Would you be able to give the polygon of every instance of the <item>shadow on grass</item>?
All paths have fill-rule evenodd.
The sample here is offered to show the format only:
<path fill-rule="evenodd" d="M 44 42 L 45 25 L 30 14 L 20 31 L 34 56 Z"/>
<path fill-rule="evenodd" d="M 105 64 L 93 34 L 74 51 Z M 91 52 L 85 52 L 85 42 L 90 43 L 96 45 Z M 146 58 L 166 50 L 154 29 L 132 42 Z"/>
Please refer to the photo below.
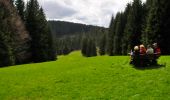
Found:
<path fill-rule="evenodd" d="M 140 70 L 149 70 L 163 68 L 164 67 L 165 68 L 166 67 L 166 63 L 162 64 L 159 64 L 153 65 L 139 66 L 132 65 L 135 69 Z"/>

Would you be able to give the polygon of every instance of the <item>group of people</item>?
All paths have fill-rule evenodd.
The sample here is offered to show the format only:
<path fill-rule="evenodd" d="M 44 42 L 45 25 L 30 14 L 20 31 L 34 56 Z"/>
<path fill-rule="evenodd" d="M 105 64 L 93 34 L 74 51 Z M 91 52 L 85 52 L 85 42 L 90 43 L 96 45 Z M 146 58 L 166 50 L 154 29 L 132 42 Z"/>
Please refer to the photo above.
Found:
<path fill-rule="evenodd" d="M 142 44 L 138 46 L 135 46 L 133 50 L 131 50 L 130 57 L 131 55 L 131 59 L 130 64 L 134 64 L 136 66 L 143 66 L 148 65 L 157 64 L 157 60 L 160 56 L 161 55 L 161 51 L 157 43 L 152 44 L 154 45 L 148 45 L 146 49 L 145 46 Z"/>

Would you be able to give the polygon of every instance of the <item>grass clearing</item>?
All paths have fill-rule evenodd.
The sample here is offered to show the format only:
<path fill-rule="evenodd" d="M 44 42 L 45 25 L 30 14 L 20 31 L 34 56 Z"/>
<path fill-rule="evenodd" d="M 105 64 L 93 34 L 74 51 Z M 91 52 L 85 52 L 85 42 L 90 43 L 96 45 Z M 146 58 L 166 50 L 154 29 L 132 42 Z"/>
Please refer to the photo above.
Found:
<path fill-rule="evenodd" d="M 170 99 L 170 85 L 169 87 L 170 81 L 170 56 L 164 56 L 160 58 L 159 63 L 166 63 L 166 67 L 147 69 L 136 69 L 129 65 L 129 57 L 125 56 L 116 56 L 112 57 L 106 56 L 99 56 L 95 57 L 87 58 L 81 56 L 80 52 L 74 52 L 67 56 L 59 56 L 57 61 L 49 62 L 34 64 L 21 65 L 3 68 L 0 68 L 0 100 L 26 100 L 24 99 L 33 100 L 31 99 L 38 100 L 45 100 L 49 99 L 60 100 L 96 100 L 100 99 L 104 100 L 119 99 L 126 100 L 124 99 L 133 100 L 147 100 L 145 99 L 153 100 L 157 99 L 158 100 L 165 100 Z"/>

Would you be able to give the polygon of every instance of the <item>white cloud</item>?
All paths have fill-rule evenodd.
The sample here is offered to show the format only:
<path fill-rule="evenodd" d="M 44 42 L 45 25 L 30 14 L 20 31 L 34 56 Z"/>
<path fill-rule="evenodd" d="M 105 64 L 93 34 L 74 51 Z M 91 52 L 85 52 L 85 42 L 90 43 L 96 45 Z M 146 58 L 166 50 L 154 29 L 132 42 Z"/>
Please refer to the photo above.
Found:
<path fill-rule="evenodd" d="M 125 7 L 128 2 L 132 2 L 134 0 L 39 0 L 40 4 L 41 5 L 42 5 L 45 11 L 46 15 L 48 19 L 55 19 L 64 21 L 68 21 L 81 23 L 95 25 L 103 26 L 108 27 L 112 14 L 116 14 L 119 11 L 123 11 Z M 143 0 L 141 1 L 145 1 L 147 0 Z"/>

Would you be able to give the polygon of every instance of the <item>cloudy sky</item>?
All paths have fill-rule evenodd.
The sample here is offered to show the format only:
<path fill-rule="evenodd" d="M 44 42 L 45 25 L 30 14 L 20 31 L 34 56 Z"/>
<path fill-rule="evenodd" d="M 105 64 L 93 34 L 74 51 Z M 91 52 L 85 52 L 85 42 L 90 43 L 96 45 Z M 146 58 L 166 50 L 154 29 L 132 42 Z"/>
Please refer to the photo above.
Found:
<path fill-rule="evenodd" d="M 125 7 L 128 2 L 132 2 L 132 0 L 38 0 L 40 4 L 43 8 L 45 12 L 48 19 L 52 19 L 66 21 L 74 22 L 79 23 L 94 25 L 103 26 L 108 27 L 112 14 L 114 14 L 114 15 L 119 11 L 123 11 Z M 142 0 L 143 2 L 147 0 Z M 26 1 L 28 0 L 24 0 Z"/>

